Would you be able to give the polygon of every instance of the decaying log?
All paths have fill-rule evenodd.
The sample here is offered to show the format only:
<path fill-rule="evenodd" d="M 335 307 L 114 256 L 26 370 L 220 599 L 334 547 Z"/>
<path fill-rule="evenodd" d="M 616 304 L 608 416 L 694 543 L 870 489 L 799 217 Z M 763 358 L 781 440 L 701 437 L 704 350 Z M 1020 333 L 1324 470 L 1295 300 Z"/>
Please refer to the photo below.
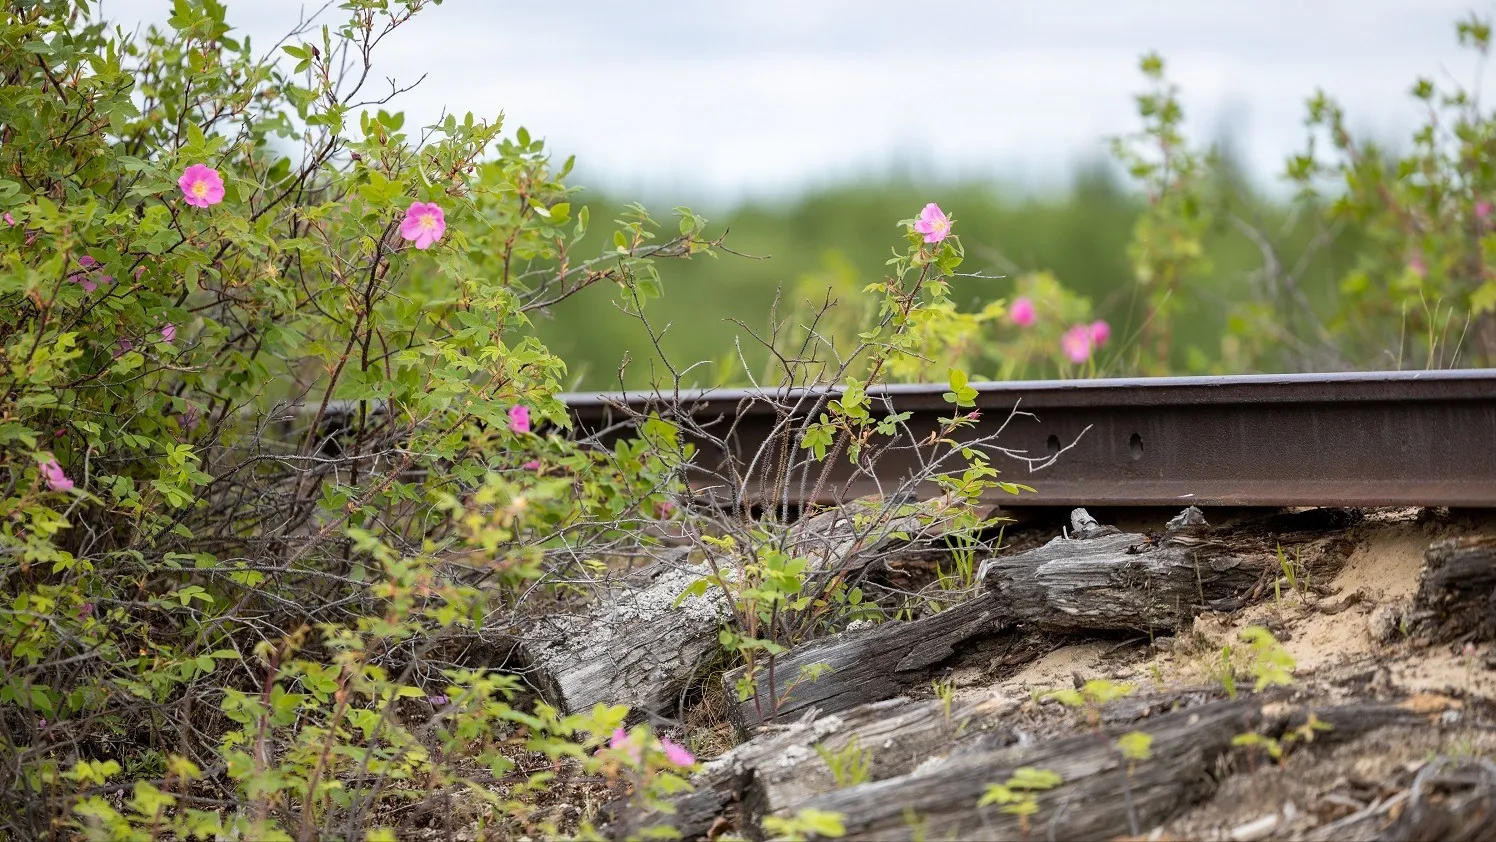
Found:
<path fill-rule="evenodd" d="M 954 740 L 1000 747 L 1016 740 L 1011 730 L 993 727 L 999 716 L 1013 708 L 992 700 L 954 705 L 948 712 L 940 700 L 916 701 L 898 697 L 844 712 L 770 728 L 705 765 L 692 780 L 693 790 L 671 800 L 674 813 L 648 811 L 622 815 L 609 829 L 610 837 L 623 840 L 652 828 L 671 827 L 687 840 L 705 834 L 730 803 L 743 801 L 752 815 L 770 812 L 836 789 L 839 785 L 816 747 L 835 753 L 846 751 L 854 744 L 866 753 L 868 781 L 876 781 L 907 773 L 932 754 L 944 753 Z"/>
<path fill-rule="evenodd" d="M 901 776 L 831 792 L 785 807 L 786 812 L 814 808 L 843 814 L 847 840 L 961 839 L 976 838 L 996 840 L 1025 838 L 1019 818 L 995 806 L 977 807 L 989 784 L 1002 784 L 1020 767 L 1054 771 L 1064 782 L 1053 789 L 1033 793 L 1040 811 L 1028 819 L 1030 838 L 1103 839 L 1154 827 L 1213 790 L 1211 771 L 1237 735 L 1254 731 L 1277 737 L 1305 715 L 1264 714 L 1264 708 L 1252 700 L 1223 701 L 1159 716 L 1131 728 L 1119 727 L 1057 740 L 1028 748 L 1012 747 L 977 753 L 955 753 Z M 1390 704 L 1316 710 L 1317 718 L 1333 727 L 1318 738 L 1326 742 L 1349 738 L 1373 728 L 1421 721 L 1417 714 Z M 1119 751 L 1114 740 L 1131 729 L 1150 735 L 1151 758 L 1129 762 Z"/>
<path fill-rule="evenodd" d="M 740 733 L 746 734 L 762 723 L 797 719 L 813 708 L 824 715 L 897 696 L 914 685 L 928 682 L 929 668 L 951 657 L 961 645 L 977 637 L 996 633 L 1006 621 L 996 594 L 982 594 L 973 599 L 926 618 L 910 622 L 888 622 L 804 644 L 775 659 L 771 692 L 770 670 L 762 664 L 755 677 L 755 694 L 731 707 L 729 717 Z M 737 699 L 737 685 L 745 674 L 745 667 L 726 672 L 721 682 L 730 699 Z M 810 680 L 806 671 L 824 664 L 824 672 Z"/>
<path fill-rule="evenodd" d="M 611 838 L 623 839 L 668 826 L 687 839 L 702 838 L 731 805 L 737 804 L 737 832 L 755 836 L 765 815 L 789 816 L 807 807 L 842 812 L 851 839 L 959 838 L 1022 839 L 1016 819 L 994 807 L 975 807 L 989 783 L 1002 783 L 1019 767 L 1053 770 L 1065 779 L 1058 788 L 1035 794 L 1041 811 L 1033 820 L 1029 838 L 1106 838 L 1119 835 L 1129 827 L 1129 813 L 1143 831 L 1168 820 L 1212 790 L 1211 776 L 1237 734 L 1255 732 L 1280 740 L 1290 731 L 1304 732 L 1311 711 L 1321 726 L 1312 730 L 1314 746 L 1324 746 L 1350 740 L 1382 727 L 1429 726 L 1430 712 L 1418 704 L 1366 703 L 1333 707 L 1263 703 L 1262 698 L 1197 703 L 1189 709 L 1161 713 L 1171 695 L 1112 703 L 1102 709 L 1102 722 L 1119 721 L 1114 727 L 1029 745 L 1005 721 L 1020 705 L 994 699 L 955 705 L 948 714 L 939 700 L 893 699 L 818 718 L 770 727 L 706 765 L 692 780 L 694 790 L 672 800 L 673 812 L 624 813 L 608 828 Z M 832 754 L 848 752 L 853 745 L 867 757 L 866 782 L 842 788 L 817 746 Z M 1114 741 L 1134 729 L 1151 735 L 1151 758 L 1127 764 Z"/>
<path fill-rule="evenodd" d="M 1433 620 L 1432 639 L 1443 642 L 1469 634 L 1480 640 L 1496 640 L 1496 536 L 1474 536 L 1447 540 L 1432 544 L 1425 553 L 1425 563 L 1415 601 L 1415 613 Z"/>
<path fill-rule="evenodd" d="M 1124 533 L 1108 527 L 1088 527 L 1071 537 L 1061 537 L 1033 550 L 985 561 L 979 573 L 987 589 L 998 595 L 1011 620 L 1054 632 L 1113 630 L 1171 632 L 1184 626 L 1201 610 L 1234 610 L 1281 573 L 1280 547 L 1288 560 L 1315 568 L 1316 576 L 1341 557 L 1338 541 L 1296 531 L 1276 533 L 1260 524 L 1213 530 L 1198 521 L 1183 517 L 1179 527 L 1160 536 Z"/>
<path fill-rule="evenodd" d="M 940 700 L 912 701 L 897 699 L 863 706 L 827 718 L 841 725 L 825 734 L 807 751 L 781 753 L 773 762 L 756 766 L 743 799 L 748 816 L 793 813 L 797 806 L 817 795 L 837 790 L 841 786 L 818 747 L 831 755 L 859 753 L 867 760 L 867 781 L 878 781 L 909 773 L 932 756 L 948 753 L 954 745 L 976 745 L 993 749 L 1013 744 L 1019 740 L 1011 728 L 996 727 L 1001 715 L 1012 712 L 1018 705 L 990 699 L 946 708 Z"/>
<path fill-rule="evenodd" d="M 729 615 L 728 601 L 716 587 L 676 605 L 678 598 L 695 582 L 710 575 L 710 568 L 698 558 L 693 564 L 690 547 L 669 549 L 640 585 L 611 590 L 583 615 L 539 617 L 512 646 L 528 677 L 550 704 L 567 713 L 590 709 L 595 703 L 629 705 L 633 721 L 651 714 L 670 715 L 690 681 L 718 650 L 718 631 Z M 863 570 L 893 550 L 915 542 L 932 543 L 942 535 L 943 523 L 929 504 L 883 505 L 876 499 L 860 498 L 841 509 L 824 512 L 786 529 L 785 543 L 790 553 L 808 558 L 807 576 L 813 583 Z M 718 563 L 731 569 L 733 560 L 723 558 Z"/>
<path fill-rule="evenodd" d="M 652 582 L 636 589 L 622 590 L 600 601 L 589 613 L 571 616 L 553 615 L 539 618 L 516 642 L 517 653 L 526 670 L 526 677 L 549 703 L 566 713 L 588 710 L 596 703 L 630 705 L 632 719 L 673 710 L 692 675 L 716 653 L 716 636 L 727 606 L 719 590 L 687 598 L 678 605 L 677 600 L 693 582 L 708 574 L 707 566 L 689 564 L 687 550 L 674 551 L 651 571 Z"/>
<path fill-rule="evenodd" d="M 972 838 L 1017 839 L 1023 835 L 1018 820 L 995 806 L 977 807 L 990 784 L 1002 784 L 1021 766 L 1057 773 L 1065 783 L 1051 790 L 1034 794 L 1040 811 L 1029 819 L 1039 838 L 1111 838 L 1129 829 L 1129 809 L 1135 826 L 1150 827 L 1203 795 L 1210 788 L 1206 772 L 1237 734 L 1253 730 L 1260 722 L 1257 706 L 1243 700 L 1160 716 L 1145 727 L 1151 738 L 1152 759 L 1130 766 L 1112 743 L 1120 729 L 1062 739 L 1027 749 L 1007 748 L 989 752 L 953 756 L 909 774 L 818 796 L 797 806 L 842 813 L 848 839 Z"/>

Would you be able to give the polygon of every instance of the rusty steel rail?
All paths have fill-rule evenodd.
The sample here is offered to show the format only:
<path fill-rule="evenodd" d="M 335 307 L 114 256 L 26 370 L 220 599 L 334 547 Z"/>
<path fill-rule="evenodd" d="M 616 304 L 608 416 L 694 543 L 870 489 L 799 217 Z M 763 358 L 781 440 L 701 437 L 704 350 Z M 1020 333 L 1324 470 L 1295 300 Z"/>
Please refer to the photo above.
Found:
<path fill-rule="evenodd" d="M 1212 505 L 1216 506 L 1413 505 L 1496 508 L 1496 370 L 1444 371 L 974 383 L 982 416 L 971 438 L 1002 432 L 1001 446 L 1034 458 L 1065 450 L 1049 465 L 1035 468 L 1019 458 L 994 461 L 1005 479 L 1034 487 L 1036 494 L 993 496 L 1002 505 Z M 727 450 L 701 443 L 690 482 L 699 489 L 721 488 L 725 459 L 745 460 L 773 431 L 779 407 L 800 405 L 802 411 L 830 392 L 709 390 L 680 393 L 679 400 L 698 421 L 715 421 L 714 430 L 732 429 Z M 619 407 L 664 406 L 653 394 L 566 394 L 578 431 L 608 441 L 630 434 Z M 914 441 L 922 440 L 952 408 L 942 398 L 945 386 L 895 385 L 869 391 L 877 410 L 913 413 L 906 425 Z M 878 479 L 853 482 L 853 494 L 892 489 L 917 468 L 918 455 L 905 449 L 878 464 Z M 846 465 L 837 465 L 837 480 L 850 476 Z"/>

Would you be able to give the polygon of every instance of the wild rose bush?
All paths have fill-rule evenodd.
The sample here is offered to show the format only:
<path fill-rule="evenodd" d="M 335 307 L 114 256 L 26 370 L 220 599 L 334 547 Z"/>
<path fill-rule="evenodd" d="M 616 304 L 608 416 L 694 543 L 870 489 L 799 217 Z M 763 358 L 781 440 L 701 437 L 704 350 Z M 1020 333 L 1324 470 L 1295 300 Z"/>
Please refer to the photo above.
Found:
<path fill-rule="evenodd" d="M 0 772 L 3 834 L 102 837 L 374 838 L 394 807 L 466 791 L 468 813 L 513 831 L 545 832 L 530 798 L 563 761 L 606 772 L 605 744 L 626 713 L 615 707 L 572 717 L 526 702 L 518 678 L 459 667 L 450 653 L 510 621 L 522 601 L 549 598 L 589 552 L 605 552 L 669 499 L 674 467 L 646 441 L 623 442 L 611 454 L 579 449 L 554 433 L 567 419 L 557 396 L 565 365 L 525 333 L 528 315 L 593 284 L 613 284 L 632 308 L 659 290 L 651 255 L 685 256 L 705 248 L 694 215 L 661 241 L 646 214 L 630 212 L 606 255 L 568 253 L 589 222 L 540 140 L 468 114 L 410 133 L 368 76 L 374 47 L 429 3 L 350 0 L 345 24 L 295 33 L 269 57 L 235 36 L 215 0 L 178 0 L 168 27 L 131 40 L 94 21 L 84 0 L 10 4 L 0 21 L 0 291 L 5 383 L 0 410 Z M 669 750 L 632 770 L 644 796 L 675 779 L 684 756 Z"/>
<path fill-rule="evenodd" d="M 1496 110 L 1484 109 L 1478 91 L 1492 48 L 1490 19 L 1471 14 L 1454 25 L 1457 45 L 1475 56 L 1475 77 L 1466 86 L 1435 68 L 1411 83 L 1407 94 L 1425 116 L 1399 155 L 1375 143 L 1357 139 L 1348 128 L 1352 119 L 1327 91 L 1316 91 L 1307 104 L 1307 122 L 1313 134 L 1303 153 L 1289 160 L 1285 175 L 1309 199 L 1328 205 L 1326 229 L 1351 231 L 1359 242 L 1340 280 L 1338 307 L 1304 328 L 1307 343 L 1328 336 L 1336 359 L 1377 361 L 1380 365 L 1413 368 L 1496 364 L 1496 225 L 1491 214 L 1496 195 Z M 1447 80 L 1434 82 L 1436 70 Z"/>
<path fill-rule="evenodd" d="M 1304 249 L 1285 253 L 1251 207 L 1232 203 L 1217 150 L 1189 143 L 1178 88 L 1167 80 L 1163 58 L 1148 54 L 1139 65 L 1151 88 L 1137 98 L 1141 130 L 1113 141 L 1114 154 L 1144 190 L 1148 204 L 1135 229 L 1130 255 L 1143 297 L 1135 344 L 1117 359 L 1117 371 L 1149 374 L 1417 368 L 1496 365 L 1496 237 L 1490 221 L 1496 190 L 1496 112 L 1480 109 L 1477 77 L 1469 87 L 1419 78 L 1407 93 L 1425 116 L 1400 155 L 1351 133 L 1349 116 L 1327 91 L 1314 91 L 1306 100 L 1306 151 L 1289 157 L 1282 178 L 1298 191 L 1292 214 L 1308 235 Z M 1240 236 L 1263 257 L 1239 294 L 1221 294 L 1229 279 L 1213 279 L 1205 238 L 1225 232 Z M 1181 313 L 1206 307 L 1225 308 L 1228 328 L 1211 354 L 1179 347 L 1172 326 Z M 1455 41 L 1476 56 L 1476 74 L 1482 73 L 1491 47 L 1489 21 L 1473 15 L 1455 23 Z M 1306 266 L 1327 257 L 1342 267 L 1334 294 L 1325 296 L 1304 283 Z"/>
<path fill-rule="evenodd" d="M 1094 303 L 1063 285 L 1052 272 L 1033 272 L 1016 277 L 1014 298 L 990 302 L 975 311 L 958 308 L 959 292 L 915 311 L 901 352 L 888 358 L 882 369 L 888 379 L 897 382 L 941 382 L 953 368 L 967 373 L 972 380 L 1006 380 L 1105 376 L 1121 368 L 1115 354 L 1122 343 L 1113 342 L 1110 323 L 1097 317 Z M 802 277 L 794 288 L 804 311 L 822 309 L 828 299 L 835 304 L 812 317 L 802 316 L 801 321 L 816 324 L 816 331 L 830 342 L 844 347 L 854 344 L 866 325 L 877 317 L 879 302 L 862 294 L 880 286 L 868 283 L 844 261 L 833 261 L 825 270 Z M 774 382 L 772 371 L 763 373 L 760 382 Z"/>

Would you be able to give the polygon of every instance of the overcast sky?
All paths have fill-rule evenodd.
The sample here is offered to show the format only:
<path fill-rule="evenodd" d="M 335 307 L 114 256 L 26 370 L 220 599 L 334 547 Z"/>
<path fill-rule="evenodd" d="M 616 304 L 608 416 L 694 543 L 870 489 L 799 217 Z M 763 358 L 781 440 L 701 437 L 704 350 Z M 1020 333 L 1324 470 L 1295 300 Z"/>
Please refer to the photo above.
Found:
<path fill-rule="evenodd" d="M 411 120 L 430 123 L 444 110 L 507 115 L 508 124 L 547 138 L 556 152 L 578 155 L 582 183 L 658 198 L 713 202 L 792 194 L 805 186 L 904 165 L 932 175 L 990 177 L 1038 189 L 1061 184 L 1076 163 L 1102 155 L 1106 136 L 1135 129 L 1132 95 L 1142 87 L 1136 59 L 1151 48 L 1163 54 L 1182 88 L 1191 127 L 1198 137 L 1212 138 L 1225 127 L 1254 173 L 1266 180 L 1281 171 L 1284 155 L 1303 147 L 1303 100 L 1319 85 L 1345 103 L 1355 127 L 1387 139 L 1405 137 L 1419 114 L 1406 92 L 1417 75 L 1471 82 L 1475 62 L 1455 45 L 1454 22 L 1472 10 L 1490 15 L 1496 0 L 1258 0 L 1228 3 L 1219 0 L 952 0 L 942 3 L 877 0 L 558 0 L 517 4 L 500 0 L 449 0 L 424 12 L 383 45 L 378 71 L 406 83 L 428 73 L 422 86 L 402 99 Z M 266 47 L 316 4 L 287 0 L 229 0 L 231 21 Z M 128 25 L 165 21 L 170 0 L 102 0 L 102 15 Z"/>

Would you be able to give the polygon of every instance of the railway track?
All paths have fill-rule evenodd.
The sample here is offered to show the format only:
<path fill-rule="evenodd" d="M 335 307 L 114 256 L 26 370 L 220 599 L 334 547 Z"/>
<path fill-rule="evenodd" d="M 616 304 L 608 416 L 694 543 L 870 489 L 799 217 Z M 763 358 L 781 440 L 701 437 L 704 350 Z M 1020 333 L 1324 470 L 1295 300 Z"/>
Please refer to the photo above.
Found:
<path fill-rule="evenodd" d="M 1005 506 L 1442 506 L 1496 509 L 1496 369 L 976 383 L 981 416 L 971 439 L 1001 433 L 1000 444 L 1011 452 L 993 462 L 1004 479 L 1032 486 L 1036 493 L 995 494 L 991 501 Z M 771 437 L 795 428 L 837 391 L 727 389 L 673 393 L 668 402 L 653 393 L 578 393 L 565 395 L 580 434 L 595 435 L 604 444 L 631 433 L 627 418 L 636 413 L 676 406 L 726 444 L 695 436 L 698 449 L 689 480 L 699 492 L 752 498 L 753 489 L 734 491 L 725 480 L 729 460 L 741 466 Z M 951 412 L 943 385 L 894 385 L 868 391 L 876 409 L 910 414 L 902 434 L 905 445 L 921 441 Z M 833 480 L 819 485 L 821 498 L 849 486 L 852 496 L 895 487 L 920 467 L 917 447 L 896 448 L 877 467 L 876 477 L 853 478 L 845 459 L 832 466 Z M 816 495 L 792 488 L 788 503 L 829 503 L 834 499 L 805 499 Z"/>

